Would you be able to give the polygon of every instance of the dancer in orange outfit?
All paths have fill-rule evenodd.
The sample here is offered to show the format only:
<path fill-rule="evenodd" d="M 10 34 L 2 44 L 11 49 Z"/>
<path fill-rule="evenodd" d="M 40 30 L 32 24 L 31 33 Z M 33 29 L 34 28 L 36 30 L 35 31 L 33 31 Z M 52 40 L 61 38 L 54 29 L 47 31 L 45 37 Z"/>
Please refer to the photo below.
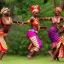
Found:
<path fill-rule="evenodd" d="M 3 56 L 5 52 L 6 54 L 7 52 L 7 46 L 6 42 L 4 38 L 5 34 L 1 28 L 0 31 L 0 53 L 1 51 L 0 55 L 0 59 L 1 61 Z"/>
<path fill-rule="evenodd" d="M 61 29 L 60 34 L 62 34 L 61 38 L 60 36 L 60 41 L 57 45 L 56 51 L 54 57 L 55 59 L 55 56 L 57 53 L 59 58 L 64 58 L 64 24 L 62 27 L 62 31 Z"/>
<path fill-rule="evenodd" d="M 30 44 L 28 47 L 29 52 L 30 51 L 28 55 L 26 56 L 31 59 L 33 57 L 34 53 L 39 52 L 42 46 L 42 43 L 40 39 L 37 34 L 40 29 L 45 28 L 47 27 L 42 26 L 41 28 L 40 23 L 38 16 L 38 14 L 40 10 L 40 6 L 38 5 L 34 5 L 30 7 L 30 11 L 32 12 L 32 17 L 26 22 L 23 23 L 26 24 L 31 24 L 31 29 L 28 30 L 27 35 L 27 36 L 31 43 Z"/>
<path fill-rule="evenodd" d="M 6 7 L 3 7 L 1 10 L 0 14 L 2 14 L 2 18 L 0 20 L 0 25 L 2 25 L 2 29 L 1 27 L 3 33 L 7 35 L 8 32 L 12 24 L 17 23 L 21 23 L 22 25 L 22 22 L 14 21 L 13 20 L 10 16 L 10 9 Z M 1 52 L 0 56 L 0 60 L 2 60 L 2 58 L 5 53 L 6 51 L 7 53 L 7 47 L 5 42 L 2 37 L 2 41 L 3 40 L 0 44 L 1 51 L 6 50 L 5 52 Z M 4 36 L 4 38 L 5 38 L 5 37 Z M 3 43 L 3 41 L 4 41 L 4 42 Z M 5 47 L 4 48 L 4 46 L 5 46 Z"/>

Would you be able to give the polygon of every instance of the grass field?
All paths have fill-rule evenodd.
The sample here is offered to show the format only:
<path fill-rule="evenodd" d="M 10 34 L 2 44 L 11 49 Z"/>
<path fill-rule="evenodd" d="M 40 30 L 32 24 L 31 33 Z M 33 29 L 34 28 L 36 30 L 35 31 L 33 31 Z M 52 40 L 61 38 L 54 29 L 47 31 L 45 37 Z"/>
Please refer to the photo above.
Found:
<path fill-rule="evenodd" d="M 58 61 L 51 61 L 49 56 L 45 57 L 47 56 L 42 57 L 44 56 L 37 56 L 32 59 L 31 60 L 26 57 L 19 56 L 15 56 L 9 55 L 8 56 L 4 56 L 2 61 L 0 61 L 0 64 L 64 64 L 64 59 L 63 58 L 59 60 L 62 60 L 60 62 Z"/>

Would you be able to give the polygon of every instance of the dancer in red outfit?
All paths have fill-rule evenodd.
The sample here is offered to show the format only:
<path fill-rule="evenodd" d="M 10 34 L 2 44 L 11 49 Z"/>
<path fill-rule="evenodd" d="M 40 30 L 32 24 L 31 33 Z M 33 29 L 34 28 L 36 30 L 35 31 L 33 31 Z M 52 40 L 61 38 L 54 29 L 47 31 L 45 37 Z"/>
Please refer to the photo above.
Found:
<path fill-rule="evenodd" d="M 22 22 L 14 21 L 12 20 L 12 18 L 10 17 L 10 11 L 9 8 L 6 7 L 4 7 L 1 10 L 0 14 L 2 14 L 2 18 L 0 19 L 0 25 L 2 25 L 2 28 L 0 28 L 0 29 L 2 29 L 2 31 L 6 36 L 11 26 L 13 23 L 21 23 L 22 24 Z M 4 39 L 2 39 L 3 41 L 2 42 L 0 42 L 1 53 L 0 53 L 0 60 L 2 60 L 3 55 L 5 54 L 5 52 L 7 52 L 7 47 L 5 42 L 3 42 L 4 41 Z M 5 52 L 2 51 L 6 49 L 6 51 Z M 6 38 L 3 36 L 4 38 Z M 4 45 L 5 47 L 3 47 Z M 3 43 L 2 42 L 3 42 Z M 5 43 L 5 44 L 4 43 Z"/>
<path fill-rule="evenodd" d="M 42 43 L 40 39 L 37 34 L 40 29 L 47 28 L 43 26 L 41 28 L 40 23 L 38 16 L 38 14 L 40 10 L 40 6 L 38 5 L 34 5 L 30 7 L 30 11 L 32 12 L 32 17 L 26 22 L 23 23 L 26 24 L 31 24 L 31 29 L 28 30 L 27 35 L 27 36 L 31 43 L 30 44 L 28 47 L 29 52 L 30 51 L 28 55 L 26 56 L 31 59 L 33 57 L 34 53 L 39 52 L 40 48 L 41 50 L 42 44 Z"/>
<path fill-rule="evenodd" d="M 0 55 L 0 59 L 1 61 L 4 54 L 5 53 L 7 53 L 7 46 L 6 42 L 4 38 L 4 36 L 6 36 L 2 29 L 0 29 L 0 53 L 1 51 Z"/>

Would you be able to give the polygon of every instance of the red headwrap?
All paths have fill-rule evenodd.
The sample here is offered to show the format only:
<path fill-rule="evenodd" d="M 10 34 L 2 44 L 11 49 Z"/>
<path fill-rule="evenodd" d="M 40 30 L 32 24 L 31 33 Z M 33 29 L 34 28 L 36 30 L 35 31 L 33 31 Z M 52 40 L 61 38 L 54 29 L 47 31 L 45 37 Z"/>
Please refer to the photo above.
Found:
<path fill-rule="evenodd" d="M 40 6 L 38 5 L 34 5 L 30 7 L 30 11 L 32 12 L 36 11 L 39 12 L 40 10 Z"/>

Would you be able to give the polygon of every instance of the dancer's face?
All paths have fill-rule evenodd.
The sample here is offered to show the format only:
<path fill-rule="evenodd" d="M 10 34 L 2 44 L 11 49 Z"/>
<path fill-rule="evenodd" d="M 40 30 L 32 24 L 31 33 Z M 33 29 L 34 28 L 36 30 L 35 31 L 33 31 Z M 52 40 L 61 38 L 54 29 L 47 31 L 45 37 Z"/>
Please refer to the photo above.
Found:
<path fill-rule="evenodd" d="M 39 12 L 34 11 L 33 14 L 33 16 L 37 17 Z"/>
<path fill-rule="evenodd" d="M 60 15 L 60 12 L 57 10 L 55 10 L 54 13 L 57 17 L 58 16 Z"/>
<path fill-rule="evenodd" d="M 4 15 L 9 16 L 10 16 L 10 10 L 7 10 L 7 13 Z"/>

